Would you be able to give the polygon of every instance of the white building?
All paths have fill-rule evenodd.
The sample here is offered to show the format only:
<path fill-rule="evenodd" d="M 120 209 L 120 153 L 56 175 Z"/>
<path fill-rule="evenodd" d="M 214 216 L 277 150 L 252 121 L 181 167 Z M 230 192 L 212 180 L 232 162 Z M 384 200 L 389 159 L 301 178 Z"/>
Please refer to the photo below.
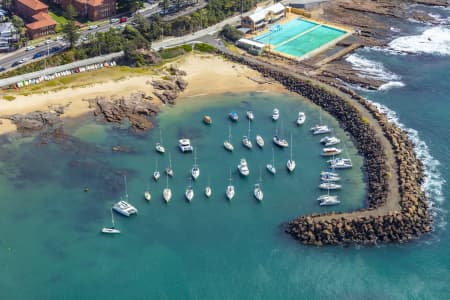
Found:
<path fill-rule="evenodd" d="M 12 43 L 17 41 L 19 39 L 19 35 L 16 29 L 11 22 L 6 22 L 4 23 L 0 23 L 0 51 L 4 52 L 7 51 L 11 50 L 12 46 Z"/>
<path fill-rule="evenodd" d="M 247 28 L 248 28 L 252 31 L 257 31 L 263 29 L 267 24 L 275 22 L 284 17 L 285 17 L 285 13 L 286 9 L 284 5 L 278 2 L 264 9 L 260 8 L 256 10 L 252 15 L 246 16 L 241 19 L 241 26 Z"/>

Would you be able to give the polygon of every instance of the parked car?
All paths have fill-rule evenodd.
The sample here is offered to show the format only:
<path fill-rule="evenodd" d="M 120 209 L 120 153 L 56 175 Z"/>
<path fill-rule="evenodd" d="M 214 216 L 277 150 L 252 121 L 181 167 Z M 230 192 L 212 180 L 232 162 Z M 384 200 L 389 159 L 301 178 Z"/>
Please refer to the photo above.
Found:
<path fill-rule="evenodd" d="M 44 42 L 47 44 L 49 44 L 53 42 L 51 39 L 48 39 Z"/>
<path fill-rule="evenodd" d="M 32 58 L 33 59 L 39 58 L 45 55 L 46 53 L 46 51 L 42 51 L 35 53 Z"/>
<path fill-rule="evenodd" d="M 120 19 L 118 18 L 113 18 L 111 19 L 110 20 L 111 25 L 112 24 L 120 22 Z"/>
<path fill-rule="evenodd" d="M 88 30 L 93 30 L 99 27 L 97 26 L 99 25 L 90 25 L 88 28 Z"/>
<path fill-rule="evenodd" d="M 28 51 L 33 50 L 37 47 L 30 45 L 32 46 L 27 46 L 25 50 Z"/>
<path fill-rule="evenodd" d="M 121 17 L 119 20 L 120 23 L 123 23 L 127 22 L 128 18 L 127 20 L 127 17 Z"/>
<path fill-rule="evenodd" d="M 59 41 L 65 39 L 61 36 L 57 36 L 55 39 L 55 41 Z"/>

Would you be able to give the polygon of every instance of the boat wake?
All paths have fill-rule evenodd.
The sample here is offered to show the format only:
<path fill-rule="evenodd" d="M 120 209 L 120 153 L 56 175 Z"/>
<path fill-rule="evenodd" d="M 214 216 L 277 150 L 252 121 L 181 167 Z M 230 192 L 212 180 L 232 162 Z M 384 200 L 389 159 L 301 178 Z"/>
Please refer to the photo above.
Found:
<path fill-rule="evenodd" d="M 386 69 L 382 63 L 370 60 L 358 54 L 355 53 L 350 55 L 345 58 L 346 61 L 352 64 L 352 68 L 358 72 L 358 76 L 371 79 L 378 80 L 386 82 L 386 83 L 380 86 L 378 90 L 386 90 L 397 87 L 401 87 L 405 86 L 403 82 L 400 81 L 402 77 Z"/>
<path fill-rule="evenodd" d="M 446 27 L 442 26 L 437 26 L 425 30 L 422 34 L 418 35 L 406 36 L 395 39 L 391 42 L 389 44 L 388 50 L 392 50 L 394 53 L 405 54 L 429 54 L 446 55 L 450 55 L 450 29 Z"/>
<path fill-rule="evenodd" d="M 424 141 L 420 139 L 418 132 L 414 129 L 408 128 L 402 123 L 400 121 L 395 111 L 391 110 L 387 106 L 368 100 L 371 103 L 377 107 L 378 111 L 386 115 L 388 120 L 407 132 L 409 138 L 414 144 L 414 150 L 419 160 L 421 160 L 425 168 L 425 178 L 421 188 L 425 193 L 429 201 L 429 207 L 433 220 L 433 225 L 435 228 L 444 229 L 447 223 L 445 218 L 446 212 L 441 206 L 444 200 L 443 191 L 443 187 L 446 182 L 439 171 L 440 162 L 431 155 L 428 146 Z"/>

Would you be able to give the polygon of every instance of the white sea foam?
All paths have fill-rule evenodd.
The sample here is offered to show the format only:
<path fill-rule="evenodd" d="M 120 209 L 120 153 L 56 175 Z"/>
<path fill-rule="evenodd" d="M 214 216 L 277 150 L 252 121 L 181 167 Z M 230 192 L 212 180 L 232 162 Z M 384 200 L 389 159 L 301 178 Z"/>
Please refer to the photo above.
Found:
<path fill-rule="evenodd" d="M 443 26 L 437 26 L 425 30 L 422 34 L 418 35 L 400 37 L 396 39 L 389 43 L 389 49 L 399 52 L 414 54 L 418 54 L 423 53 L 427 54 L 450 55 L 450 29 Z"/>
<path fill-rule="evenodd" d="M 357 71 L 358 76 L 365 78 L 379 80 L 387 82 L 380 86 L 379 90 L 387 90 L 396 87 L 402 87 L 405 85 L 400 81 L 401 77 L 386 69 L 382 63 L 370 60 L 358 54 L 354 53 L 346 57 L 346 61 L 352 64 L 352 68 Z"/>
<path fill-rule="evenodd" d="M 381 113 L 385 114 L 388 120 L 407 132 L 409 138 L 414 144 L 414 150 L 419 160 L 421 160 L 425 168 L 425 178 L 421 188 L 425 193 L 429 201 L 429 208 L 434 220 L 434 225 L 442 229 L 447 225 L 444 215 L 447 212 L 439 206 L 444 202 L 443 187 L 446 182 L 442 176 L 439 169 L 440 163 L 437 159 L 433 158 L 426 143 L 420 139 L 418 132 L 414 129 L 408 128 L 402 123 L 400 121 L 395 111 L 391 110 L 387 106 L 368 100 L 370 103 L 374 104 Z"/>

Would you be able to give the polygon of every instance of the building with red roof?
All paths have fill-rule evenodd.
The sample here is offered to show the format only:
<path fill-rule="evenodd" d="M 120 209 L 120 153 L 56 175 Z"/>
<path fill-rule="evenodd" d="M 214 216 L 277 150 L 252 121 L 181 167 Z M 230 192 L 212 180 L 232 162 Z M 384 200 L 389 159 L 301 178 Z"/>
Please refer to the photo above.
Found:
<path fill-rule="evenodd" d="M 40 1 L 38 0 L 14 0 L 13 5 L 14 9 L 13 11 L 27 22 L 25 26 L 30 37 L 32 39 L 45 35 L 50 34 L 55 32 L 56 24 L 57 24 L 48 13 L 48 6 Z"/>
<path fill-rule="evenodd" d="M 49 0 L 65 9 L 70 3 L 77 11 L 79 17 L 87 18 L 93 21 L 106 18 L 115 15 L 116 11 L 116 0 Z"/>

